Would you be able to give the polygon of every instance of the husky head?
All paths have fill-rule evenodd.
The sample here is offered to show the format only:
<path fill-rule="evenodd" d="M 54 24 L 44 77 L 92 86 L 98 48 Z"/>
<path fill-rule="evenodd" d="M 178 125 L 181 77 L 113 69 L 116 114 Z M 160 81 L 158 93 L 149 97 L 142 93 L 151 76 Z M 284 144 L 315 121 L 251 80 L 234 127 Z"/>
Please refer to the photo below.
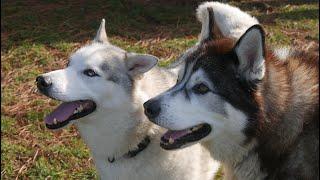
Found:
<path fill-rule="evenodd" d="M 133 80 L 147 71 L 157 64 L 158 59 L 154 56 L 142 54 L 130 53 L 111 44 L 108 41 L 105 29 L 105 22 L 103 18 L 96 36 L 91 44 L 81 48 L 71 55 L 69 62 L 66 68 L 43 74 L 36 78 L 37 86 L 41 93 L 51 98 L 58 100 L 63 102 L 54 111 L 45 118 L 46 126 L 50 129 L 55 129 L 63 127 L 74 120 L 82 121 L 83 117 L 89 117 L 106 109 L 110 110 L 120 108 L 130 103 Z"/>
<path fill-rule="evenodd" d="M 197 46 L 189 50 L 181 57 L 184 64 L 182 69 L 180 69 L 178 80 L 175 86 L 159 95 L 151 99 L 144 104 L 145 109 L 145 113 L 151 121 L 170 130 L 161 137 L 161 146 L 165 149 L 175 149 L 190 145 L 197 142 L 210 140 L 217 148 L 224 148 L 227 143 L 236 144 L 240 144 L 247 139 L 245 133 L 251 133 L 248 126 L 254 126 L 254 122 L 249 121 L 256 115 L 257 108 L 252 94 L 259 81 L 264 77 L 265 68 L 264 63 L 264 32 L 261 26 L 255 24 L 245 32 L 235 44 L 233 40 L 226 38 L 216 39 L 214 35 L 213 14 L 212 9 L 208 8 L 209 17 L 207 31 L 201 31 L 209 33 L 202 38 Z"/>

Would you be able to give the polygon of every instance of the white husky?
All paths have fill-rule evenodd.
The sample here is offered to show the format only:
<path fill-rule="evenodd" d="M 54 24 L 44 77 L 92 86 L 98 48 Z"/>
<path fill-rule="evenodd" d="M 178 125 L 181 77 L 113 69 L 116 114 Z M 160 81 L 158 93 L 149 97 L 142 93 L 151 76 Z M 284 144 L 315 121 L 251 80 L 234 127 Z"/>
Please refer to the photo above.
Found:
<path fill-rule="evenodd" d="M 49 97 L 64 102 L 45 118 L 46 126 L 50 129 L 56 129 L 64 127 L 69 124 L 74 123 L 80 132 L 81 136 L 90 149 L 101 179 L 117 179 L 121 180 L 130 179 L 161 179 L 165 180 L 196 179 L 213 179 L 220 165 L 212 159 L 209 152 L 200 145 L 173 152 L 166 151 L 159 147 L 160 141 L 160 136 L 164 131 L 147 120 L 143 112 L 142 104 L 148 99 L 172 86 L 176 80 L 176 75 L 167 70 L 156 67 L 158 59 L 151 55 L 131 53 L 109 43 L 105 30 L 105 21 L 102 20 L 98 33 L 92 43 L 78 50 L 72 55 L 66 68 L 50 72 L 37 77 L 37 85 L 40 92 Z"/>

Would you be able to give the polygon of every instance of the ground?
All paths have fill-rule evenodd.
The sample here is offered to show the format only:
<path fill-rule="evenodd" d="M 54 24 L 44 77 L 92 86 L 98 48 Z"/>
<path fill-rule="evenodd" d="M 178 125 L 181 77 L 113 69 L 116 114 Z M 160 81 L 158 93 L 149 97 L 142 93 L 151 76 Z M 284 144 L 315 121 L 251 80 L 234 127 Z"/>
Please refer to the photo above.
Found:
<path fill-rule="evenodd" d="M 161 65 L 166 65 L 187 48 L 195 44 L 201 26 L 195 19 L 195 9 L 200 1 L 192 0 L 157 0 L 153 1 L 141 0 L 111 0 L 104 2 L 95 0 L 91 1 L 83 1 L 32 0 L 28 1 L 5 1 L 1 3 L 1 104 L 1 179 L 96 179 L 96 173 L 89 152 L 74 127 L 55 132 L 51 132 L 44 127 L 43 117 L 59 103 L 36 93 L 35 77 L 41 73 L 60 68 L 65 67 L 70 53 L 93 38 L 102 18 L 106 19 L 107 32 L 111 42 L 126 50 L 156 55 L 161 58 Z M 318 1 L 304 1 L 235 1 L 231 3 L 256 16 L 266 29 L 268 46 L 273 48 L 284 45 L 288 45 L 314 53 L 318 53 L 319 31 L 319 6 Z M 219 180 L 223 174 L 219 174 Z"/>

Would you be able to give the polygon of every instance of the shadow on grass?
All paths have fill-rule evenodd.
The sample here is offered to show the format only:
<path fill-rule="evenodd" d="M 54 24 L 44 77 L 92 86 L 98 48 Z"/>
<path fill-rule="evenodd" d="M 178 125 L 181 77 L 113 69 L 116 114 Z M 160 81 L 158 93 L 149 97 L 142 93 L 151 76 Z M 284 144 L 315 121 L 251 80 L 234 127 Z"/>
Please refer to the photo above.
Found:
<path fill-rule="evenodd" d="M 1 26 L 2 44 L 1 50 L 8 50 L 13 46 L 17 46 L 24 43 L 35 43 L 48 44 L 56 42 L 81 42 L 92 38 L 102 18 L 106 19 L 107 32 L 109 36 L 116 36 L 130 40 L 137 40 L 151 38 L 163 37 L 168 38 L 177 38 L 191 35 L 196 36 L 200 30 L 200 24 L 196 21 L 195 14 L 195 9 L 201 1 L 191 0 L 157 0 L 153 1 L 139 0 L 116 0 L 102 1 L 98 0 L 86 1 L 79 1 L 71 0 L 67 1 L 47 0 L 44 1 L 34 0 L 32 1 L 8 1 L 2 2 L 1 17 L 2 22 Z M 263 15 L 263 11 L 266 6 L 264 2 L 251 2 L 247 1 L 241 2 L 230 2 L 244 10 L 257 9 L 262 12 L 262 15 L 258 15 L 258 19 L 263 23 L 271 19 L 278 18 L 294 20 L 302 18 L 318 18 L 318 9 L 296 11 Z M 298 5 L 311 3 L 312 4 L 319 3 L 316 1 L 267 1 L 268 5 L 273 6 Z"/>
<path fill-rule="evenodd" d="M 99 1 L 71 1 L 65 2 L 48 1 L 32 1 L 32 3 L 20 1 L 7 1 L 2 4 L 1 19 L 3 23 L 1 25 L 2 45 L 2 50 L 27 42 L 31 42 L 49 44 L 57 41 L 78 42 L 93 37 L 97 29 L 102 18 L 106 19 L 107 32 L 109 36 L 119 36 L 124 38 L 137 40 L 145 38 L 158 37 L 181 37 L 198 33 L 200 27 L 196 22 L 194 14 L 196 5 L 179 6 L 163 5 L 156 3 L 155 4 L 133 3 L 129 1 L 124 1 L 110 0 L 105 2 Z"/>

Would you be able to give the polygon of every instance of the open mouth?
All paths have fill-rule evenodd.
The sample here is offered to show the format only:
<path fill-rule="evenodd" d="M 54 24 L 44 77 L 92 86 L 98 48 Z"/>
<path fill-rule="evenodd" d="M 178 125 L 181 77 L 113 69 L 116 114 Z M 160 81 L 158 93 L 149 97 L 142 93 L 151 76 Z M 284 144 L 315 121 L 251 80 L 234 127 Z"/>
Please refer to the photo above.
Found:
<path fill-rule="evenodd" d="M 45 117 L 45 123 L 47 128 L 50 129 L 56 129 L 61 128 L 65 126 L 72 120 L 78 119 L 83 117 L 86 116 L 91 113 L 96 109 L 96 103 L 90 100 L 77 100 L 79 101 L 65 102 L 64 102 L 58 106 L 55 110 Z"/>
<path fill-rule="evenodd" d="M 205 123 L 206 124 L 200 124 L 187 129 L 174 131 L 172 130 L 168 130 L 161 138 L 160 146 L 166 150 L 170 150 L 177 149 L 186 144 L 189 143 L 197 141 L 207 136 L 211 131 L 211 127 L 210 125 Z"/>

